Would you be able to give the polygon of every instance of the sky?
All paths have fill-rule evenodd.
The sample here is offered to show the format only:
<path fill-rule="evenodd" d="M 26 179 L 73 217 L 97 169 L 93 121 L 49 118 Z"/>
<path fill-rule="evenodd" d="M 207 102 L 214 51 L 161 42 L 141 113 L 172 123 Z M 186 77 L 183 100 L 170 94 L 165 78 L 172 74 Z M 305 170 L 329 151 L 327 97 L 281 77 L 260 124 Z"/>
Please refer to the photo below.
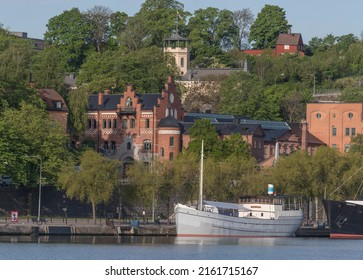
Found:
<path fill-rule="evenodd" d="M 211 7 L 233 11 L 249 8 L 256 18 L 261 9 L 267 4 L 272 5 L 276 5 L 285 10 L 286 14 L 286 18 L 292 26 L 292 33 L 301 33 L 305 44 L 308 44 L 312 37 L 316 37 L 323 38 L 327 35 L 341 36 L 351 33 L 361 39 L 361 33 L 363 30 L 363 0 L 350 0 L 346 2 L 339 0 L 306 0 L 302 1 L 292 0 L 278 0 L 274 1 L 250 0 L 178 0 L 184 5 L 184 9 L 192 13 L 196 10 Z M 49 19 L 75 7 L 79 8 L 82 13 L 98 5 L 108 7 L 114 12 L 118 11 L 125 12 L 130 16 L 138 12 L 144 0 L 0 0 L 0 21 L 3 25 L 3 27 L 11 31 L 28 32 L 28 37 L 42 39 Z"/>

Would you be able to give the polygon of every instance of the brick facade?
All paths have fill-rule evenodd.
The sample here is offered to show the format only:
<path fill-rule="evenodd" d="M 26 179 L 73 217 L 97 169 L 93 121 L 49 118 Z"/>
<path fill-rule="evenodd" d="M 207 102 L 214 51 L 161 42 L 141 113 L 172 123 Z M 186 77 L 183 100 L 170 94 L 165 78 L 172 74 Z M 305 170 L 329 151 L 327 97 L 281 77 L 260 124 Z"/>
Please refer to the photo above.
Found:
<path fill-rule="evenodd" d="M 351 138 L 359 134 L 363 134 L 363 103 L 335 103 L 313 103 L 307 104 L 307 121 L 309 124 L 309 132 L 312 134 L 330 147 L 338 149 L 339 151 L 343 153 L 349 150 Z"/>

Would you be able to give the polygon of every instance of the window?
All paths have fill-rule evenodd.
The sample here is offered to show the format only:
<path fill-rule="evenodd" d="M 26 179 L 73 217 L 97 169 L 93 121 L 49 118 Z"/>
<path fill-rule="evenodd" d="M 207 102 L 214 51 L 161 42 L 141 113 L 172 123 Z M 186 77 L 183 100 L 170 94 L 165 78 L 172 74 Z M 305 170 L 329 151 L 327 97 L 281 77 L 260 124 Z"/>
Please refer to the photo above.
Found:
<path fill-rule="evenodd" d="M 132 104 L 132 100 L 129 96 L 126 101 L 126 107 L 128 108 L 132 107 L 133 103 Z"/>
<path fill-rule="evenodd" d="M 350 134 L 350 128 L 345 128 L 345 136 L 349 136 Z"/>
<path fill-rule="evenodd" d="M 111 150 L 114 151 L 116 150 L 116 142 L 115 141 L 111 141 Z"/>
<path fill-rule="evenodd" d="M 160 153 L 161 151 L 161 157 L 164 157 L 164 148 L 161 148 Z"/>
<path fill-rule="evenodd" d="M 107 126 L 106 121 L 104 118 L 103 123 L 103 128 L 106 128 L 106 124 Z"/>
<path fill-rule="evenodd" d="M 353 118 L 353 113 L 349 112 L 351 113 L 348 113 L 348 118 L 351 118 L 349 119 Z"/>
<path fill-rule="evenodd" d="M 336 136 L 337 134 L 337 128 L 333 127 L 332 130 L 332 136 Z"/>
<path fill-rule="evenodd" d="M 169 139 L 169 143 L 170 147 L 174 147 L 174 137 L 170 137 Z"/>
<path fill-rule="evenodd" d="M 122 119 L 122 127 L 123 129 L 127 129 L 127 119 Z"/>
<path fill-rule="evenodd" d="M 131 150 L 131 143 L 129 142 L 127 142 L 127 150 Z"/>
<path fill-rule="evenodd" d="M 57 109 L 61 109 L 62 107 L 62 103 L 59 101 L 56 102 L 56 107 Z"/>
<path fill-rule="evenodd" d="M 96 129 L 97 127 L 97 121 L 95 120 L 93 120 L 93 128 Z"/>
<path fill-rule="evenodd" d="M 92 120 L 88 120 L 88 129 L 91 129 L 92 127 Z"/>
<path fill-rule="evenodd" d="M 146 119 L 145 122 L 145 126 L 146 128 L 150 128 L 150 119 Z"/>
<path fill-rule="evenodd" d="M 109 145 L 108 141 L 104 141 L 103 148 L 107 150 L 109 149 Z"/>
<path fill-rule="evenodd" d="M 317 113 L 316 116 L 317 119 L 320 119 L 321 118 L 321 114 L 319 113 Z"/>
<path fill-rule="evenodd" d="M 143 145 L 144 150 L 151 150 L 151 140 L 144 140 Z"/>
<path fill-rule="evenodd" d="M 115 119 L 113 119 L 113 128 L 116 129 L 117 127 L 117 120 Z"/>
<path fill-rule="evenodd" d="M 290 48 L 290 45 L 284 45 L 284 49 L 287 50 L 291 49 Z"/>
<path fill-rule="evenodd" d="M 184 67 L 184 58 L 183 57 L 180 59 L 180 63 L 181 67 Z"/>
<path fill-rule="evenodd" d="M 108 128 L 111 128 L 112 126 L 112 120 L 110 119 L 108 119 Z"/>
<path fill-rule="evenodd" d="M 332 144 L 332 148 L 335 149 L 337 148 L 337 145 L 336 144 Z"/>
<path fill-rule="evenodd" d="M 135 128 L 135 119 L 130 119 L 130 127 L 131 129 Z"/>
<path fill-rule="evenodd" d="M 169 155 L 169 160 L 173 160 L 174 156 L 174 154 L 172 151 Z"/>
<path fill-rule="evenodd" d="M 352 128 L 351 130 L 351 134 L 352 136 L 356 136 L 356 128 Z"/>

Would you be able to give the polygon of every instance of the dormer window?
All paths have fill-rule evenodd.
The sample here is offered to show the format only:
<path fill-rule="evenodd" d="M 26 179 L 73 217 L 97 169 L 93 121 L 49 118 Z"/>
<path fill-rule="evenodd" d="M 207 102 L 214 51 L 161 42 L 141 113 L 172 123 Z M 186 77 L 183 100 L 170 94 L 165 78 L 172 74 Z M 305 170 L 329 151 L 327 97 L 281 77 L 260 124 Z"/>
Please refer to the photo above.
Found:
<path fill-rule="evenodd" d="M 61 109 L 62 107 L 62 102 L 61 101 L 57 101 L 55 102 L 55 106 L 57 109 Z"/>
<path fill-rule="evenodd" d="M 133 105 L 132 100 L 129 96 L 126 101 L 126 106 L 127 108 L 131 108 Z"/>

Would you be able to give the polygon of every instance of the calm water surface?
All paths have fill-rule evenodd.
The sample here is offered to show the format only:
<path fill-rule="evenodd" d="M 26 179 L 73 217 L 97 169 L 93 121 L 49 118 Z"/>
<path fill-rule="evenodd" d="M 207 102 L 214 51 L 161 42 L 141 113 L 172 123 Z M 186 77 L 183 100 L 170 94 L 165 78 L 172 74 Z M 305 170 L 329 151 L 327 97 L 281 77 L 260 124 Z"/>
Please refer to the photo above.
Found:
<path fill-rule="evenodd" d="M 195 259 L 228 260 L 246 259 L 251 260 L 274 260 L 278 259 L 301 260 L 363 260 L 363 240 L 334 240 L 327 238 L 246 238 L 224 239 L 204 238 L 200 239 L 192 238 L 162 237 L 138 237 L 70 236 L 43 236 L 39 237 L 17 236 L 0 236 L 0 260 L 26 260 L 30 259 L 41 260 L 123 260 L 157 260 L 164 259 L 173 260 L 177 259 L 188 260 Z"/>

